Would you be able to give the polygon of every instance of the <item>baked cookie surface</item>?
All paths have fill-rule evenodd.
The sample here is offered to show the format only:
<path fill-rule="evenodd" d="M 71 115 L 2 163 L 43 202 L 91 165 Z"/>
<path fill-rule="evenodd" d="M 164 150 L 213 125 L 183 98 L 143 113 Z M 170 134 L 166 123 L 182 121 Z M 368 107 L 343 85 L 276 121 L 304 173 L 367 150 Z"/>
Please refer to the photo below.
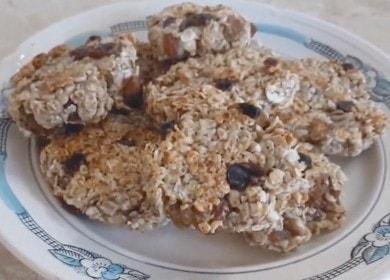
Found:
<path fill-rule="evenodd" d="M 385 114 L 369 97 L 369 91 L 363 74 L 357 70 L 331 61 L 322 61 L 314 59 L 288 60 L 274 56 L 268 49 L 251 46 L 244 48 L 235 48 L 223 54 L 208 54 L 200 58 L 192 58 L 172 66 L 168 72 L 149 84 L 146 90 L 146 112 L 157 122 L 170 121 L 178 118 L 185 112 L 196 112 L 204 114 L 216 108 L 226 108 L 238 103 L 247 103 L 257 106 L 269 118 L 279 117 L 287 128 L 293 132 L 300 141 L 313 143 L 321 152 L 331 155 L 356 156 L 373 144 L 384 131 L 386 120 Z"/>
<path fill-rule="evenodd" d="M 87 127 L 75 134 L 55 139 L 41 151 L 40 159 L 42 173 L 49 183 L 55 195 L 84 214 L 93 219 L 108 223 L 125 224 L 133 229 L 146 230 L 156 227 L 165 223 L 166 219 L 163 209 L 162 193 L 158 186 L 160 174 L 158 167 L 153 159 L 155 149 L 160 140 L 160 135 L 152 129 L 148 120 L 138 113 L 133 112 L 128 116 L 117 115 L 111 116 L 100 124 Z"/>
<path fill-rule="evenodd" d="M 50 136 L 70 124 L 84 125 L 99 122 L 104 119 L 115 104 L 120 105 L 122 102 L 121 89 L 125 80 L 137 74 L 138 70 L 135 61 L 137 57 L 134 45 L 134 39 L 131 34 L 122 34 L 113 38 L 103 39 L 97 36 L 93 36 L 82 46 L 75 49 L 65 45 L 57 46 L 47 53 L 38 55 L 12 77 L 12 90 L 9 100 L 9 113 L 20 129 L 27 135 L 35 134 L 42 136 Z"/>
<path fill-rule="evenodd" d="M 264 124 L 261 119 L 261 113 L 257 114 L 247 113 L 256 111 L 256 106 L 245 104 L 226 111 L 216 111 L 207 115 L 194 116 L 193 114 L 184 114 L 178 123 L 169 125 L 166 138 L 159 147 L 163 177 L 161 187 L 164 191 L 166 213 L 177 225 L 196 228 L 204 233 L 214 233 L 220 229 L 236 232 L 268 232 L 283 230 L 283 214 L 289 209 L 303 207 L 308 200 L 310 191 L 316 184 L 307 169 L 312 168 L 309 156 L 299 152 L 300 145 L 291 132 L 285 129 L 280 121 Z M 329 175 L 338 187 L 344 184 L 343 175 L 338 166 L 326 162 L 331 166 L 323 171 L 324 176 Z"/>
<path fill-rule="evenodd" d="M 148 18 L 148 36 L 154 50 L 156 57 L 162 60 L 179 60 L 191 56 L 203 55 L 207 53 L 219 52 L 223 52 L 233 47 L 239 47 L 248 45 L 252 37 L 256 31 L 253 25 L 233 10 L 223 5 L 211 6 L 202 6 L 191 3 L 185 3 L 177 5 L 171 6 L 163 10 L 159 13 Z"/>
<path fill-rule="evenodd" d="M 324 156 L 313 151 L 313 146 L 306 144 L 300 144 L 300 147 L 297 149 L 301 159 L 307 163 L 305 170 L 303 172 L 303 177 L 311 183 L 311 187 L 308 193 L 308 198 L 304 204 L 288 206 L 288 210 L 283 213 L 283 225 L 282 229 L 267 231 L 247 232 L 243 234 L 247 242 L 253 246 L 258 246 L 272 250 L 282 252 L 287 252 L 295 249 L 299 246 L 310 241 L 315 235 L 338 228 L 345 219 L 345 209 L 341 201 L 341 194 L 346 181 L 346 177 L 338 166 L 332 163 Z"/>

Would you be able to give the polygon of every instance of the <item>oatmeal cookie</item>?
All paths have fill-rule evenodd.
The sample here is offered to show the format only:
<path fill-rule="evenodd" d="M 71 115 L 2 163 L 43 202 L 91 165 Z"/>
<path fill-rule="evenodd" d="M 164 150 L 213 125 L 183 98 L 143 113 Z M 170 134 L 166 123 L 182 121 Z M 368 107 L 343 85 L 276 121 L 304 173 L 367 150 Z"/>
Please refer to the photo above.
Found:
<path fill-rule="evenodd" d="M 83 125 L 98 122 L 104 119 L 115 103 L 119 106 L 123 103 L 123 98 L 120 93 L 123 85 L 127 79 L 136 75 L 138 70 L 135 64 L 136 58 L 136 51 L 134 47 L 134 39 L 131 34 L 122 34 L 113 38 L 104 40 L 97 36 L 93 36 L 81 47 L 74 49 L 65 45 L 58 46 L 46 53 L 38 55 L 29 63 L 21 68 L 22 69 L 11 78 L 12 90 L 9 102 L 9 113 L 21 129 L 27 136 L 33 133 L 39 135 L 47 136 L 59 131 L 69 124 Z"/>
<path fill-rule="evenodd" d="M 283 228 L 280 230 L 249 232 L 243 234 L 247 242 L 253 246 L 258 246 L 272 250 L 282 252 L 288 252 L 309 241 L 315 235 L 319 234 L 324 231 L 334 230 L 340 226 L 345 217 L 345 210 L 340 200 L 340 195 L 344 185 L 346 178 L 339 166 L 332 163 L 323 155 L 313 152 L 309 144 L 302 144 L 297 150 L 301 160 L 306 163 L 306 168 L 304 171 L 304 178 L 313 183 L 308 194 L 309 198 L 304 205 L 300 205 L 288 208 L 283 215 Z"/>
<path fill-rule="evenodd" d="M 146 88 L 146 112 L 158 123 L 179 118 L 183 113 L 194 111 L 206 113 L 215 108 L 226 108 L 235 103 L 250 103 L 258 107 L 271 118 L 279 117 L 284 123 L 301 141 L 313 143 L 321 152 L 331 155 L 356 156 L 369 147 L 383 133 L 386 123 L 385 113 L 369 98 L 369 91 L 364 76 L 360 71 L 332 61 L 322 61 L 315 59 L 288 60 L 275 56 L 268 49 L 251 46 L 244 48 L 234 48 L 223 54 L 208 54 L 200 58 L 192 58 L 172 66 L 168 72 L 158 78 Z"/>
<path fill-rule="evenodd" d="M 158 58 L 162 60 L 179 60 L 191 56 L 203 55 L 207 53 L 216 52 L 223 52 L 233 47 L 240 47 L 248 45 L 256 31 L 255 27 L 240 15 L 231 9 L 223 5 L 213 6 L 201 6 L 191 3 L 184 3 L 166 8 L 159 13 L 148 18 L 148 37 Z"/>
<path fill-rule="evenodd" d="M 179 226 L 192 227 L 204 233 L 215 233 L 219 228 L 235 232 L 243 232 L 281 230 L 283 226 L 283 214 L 288 207 L 303 205 L 309 198 L 308 194 L 313 183 L 302 175 L 308 164 L 300 160 L 296 150 L 298 143 L 292 134 L 284 128 L 277 119 L 266 127 L 262 127 L 261 114 L 254 105 L 245 104 L 225 110 L 213 112 L 206 116 L 202 115 L 184 114 L 178 123 L 167 123 L 161 128 L 166 134 L 166 138 L 160 145 L 160 155 L 163 177 L 161 187 L 164 191 L 167 215 Z"/>
<path fill-rule="evenodd" d="M 160 139 L 160 134 L 151 129 L 149 121 L 137 113 L 132 112 L 129 117 L 118 115 L 110 116 L 102 122 L 85 128 L 81 131 L 68 137 L 60 137 L 54 140 L 41 151 L 40 160 L 42 172 L 52 188 L 54 194 L 66 203 L 92 219 L 108 223 L 125 224 L 131 228 L 143 231 L 162 225 L 167 221 L 163 209 L 163 195 L 161 190 L 157 187 L 160 180 L 159 168 L 153 159 L 155 149 Z"/>
<path fill-rule="evenodd" d="M 386 115 L 374 101 L 370 100 L 370 93 L 363 73 L 346 64 L 341 64 L 331 61 L 322 61 L 315 59 L 305 59 L 290 62 L 286 65 L 292 73 L 296 73 L 300 79 L 300 89 L 296 94 L 293 104 L 287 110 L 277 107 L 274 114 L 280 117 L 301 141 L 309 142 L 320 148 L 323 153 L 330 155 L 356 156 L 371 146 L 384 132 L 387 121 Z"/>

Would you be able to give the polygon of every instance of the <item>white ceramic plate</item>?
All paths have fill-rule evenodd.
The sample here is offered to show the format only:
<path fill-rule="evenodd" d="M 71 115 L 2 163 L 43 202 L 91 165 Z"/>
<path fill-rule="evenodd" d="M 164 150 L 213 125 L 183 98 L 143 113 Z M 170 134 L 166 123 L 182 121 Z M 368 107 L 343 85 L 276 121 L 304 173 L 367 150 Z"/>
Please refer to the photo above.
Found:
<path fill-rule="evenodd" d="M 389 130 L 374 146 L 357 158 L 338 160 L 350 179 L 346 187 L 343 198 L 348 212 L 345 224 L 339 230 L 320 236 L 291 254 L 279 255 L 249 247 L 241 240 L 227 234 L 204 236 L 191 230 L 178 230 L 171 226 L 143 234 L 126 229 L 102 225 L 74 215 L 63 208 L 49 192 L 38 171 L 35 144 L 24 139 L 4 113 L 6 84 L 9 77 L 36 54 L 64 42 L 78 45 L 89 35 L 98 33 L 104 35 L 122 30 L 132 30 L 145 37 L 144 18 L 175 1 L 142 1 L 109 5 L 72 17 L 53 25 L 28 39 L 13 54 L 1 61 L 0 76 L 4 86 L 1 99 L 2 109 L 0 124 L 0 238 L 7 248 L 33 269 L 50 279 L 229 279 L 334 279 L 390 279 L 390 258 L 386 257 L 390 251 L 390 189 L 388 160 L 390 156 L 390 135 Z M 383 107 L 389 113 L 390 101 L 390 82 L 383 77 L 390 77 L 390 60 L 386 55 L 373 46 L 335 26 L 303 15 L 249 2 L 232 1 L 227 4 L 238 10 L 258 26 L 261 31 L 258 35 L 264 44 L 279 53 L 290 57 L 321 56 L 350 62 L 365 72 L 373 91 L 373 99 L 384 103 Z M 224 1 L 196 1 L 205 4 L 216 4 Z"/>

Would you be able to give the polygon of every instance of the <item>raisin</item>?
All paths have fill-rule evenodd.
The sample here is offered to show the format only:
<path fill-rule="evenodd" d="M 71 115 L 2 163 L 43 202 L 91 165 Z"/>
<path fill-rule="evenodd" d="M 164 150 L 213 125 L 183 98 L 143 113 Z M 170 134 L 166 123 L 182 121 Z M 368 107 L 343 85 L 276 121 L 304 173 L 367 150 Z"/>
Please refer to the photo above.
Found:
<path fill-rule="evenodd" d="M 107 44 L 102 44 L 93 51 L 90 55 L 91 58 L 98 59 L 108 56 L 118 53 L 118 49 L 116 44 L 114 43 L 105 43 Z"/>
<path fill-rule="evenodd" d="M 50 140 L 48 138 L 44 137 L 37 136 L 36 139 L 37 146 L 39 151 L 40 151 L 49 144 L 50 144 Z"/>
<path fill-rule="evenodd" d="M 252 164 L 244 163 L 237 163 L 229 166 L 227 172 L 227 180 L 231 188 L 235 190 L 241 191 L 245 189 L 248 185 L 255 184 L 259 183 L 259 179 L 260 179 L 265 175 L 262 169 Z"/>
<path fill-rule="evenodd" d="M 73 155 L 63 163 L 64 165 L 64 169 L 67 175 L 72 176 L 80 169 L 81 165 L 85 164 L 86 163 L 84 154 L 79 153 L 77 153 Z"/>
<path fill-rule="evenodd" d="M 72 105 L 76 105 L 75 104 L 70 98 L 63 106 L 64 110 L 65 109 Z"/>
<path fill-rule="evenodd" d="M 74 206 L 67 203 L 63 200 L 60 199 L 59 201 L 60 201 L 62 205 L 61 206 L 68 212 L 73 215 L 75 215 L 79 216 L 83 214 L 80 209 L 79 209 Z M 66 189 L 66 185 L 70 182 L 65 182 L 62 184 L 62 188 L 65 190 Z"/>
<path fill-rule="evenodd" d="M 298 154 L 300 158 L 299 159 L 299 160 L 297 161 L 302 162 L 306 165 L 306 169 L 304 170 L 312 168 L 312 161 L 310 157 L 310 156 L 307 155 L 303 153 L 299 152 Z"/>
<path fill-rule="evenodd" d="M 165 55 L 166 55 L 170 58 L 175 59 L 178 55 L 178 39 L 176 39 L 173 35 L 169 34 L 165 34 L 163 38 L 163 48 Z"/>
<path fill-rule="evenodd" d="M 129 110 L 125 108 L 115 108 L 113 109 L 112 109 L 111 113 L 115 115 L 123 115 L 127 116 L 129 114 Z"/>
<path fill-rule="evenodd" d="M 342 66 L 343 70 L 346 71 L 354 69 L 354 65 L 350 63 L 343 63 Z"/>
<path fill-rule="evenodd" d="M 263 62 L 265 66 L 269 67 L 273 67 L 277 65 L 278 64 L 278 60 L 274 58 L 270 57 L 268 57 L 268 58 L 263 61 L 265 62 Z"/>
<path fill-rule="evenodd" d="M 351 112 L 354 106 L 355 106 L 354 102 L 350 101 L 340 101 L 336 103 L 336 107 L 337 109 L 342 111 L 345 112 Z"/>
<path fill-rule="evenodd" d="M 229 184 L 232 189 L 238 190 L 242 190 L 247 187 L 250 181 L 251 173 L 247 168 L 239 164 L 233 164 L 228 168 L 227 173 L 227 179 Z"/>
<path fill-rule="evenodd" d="M 167 135 L 174 129 L 175 123 L 174 121 L 170 121 L 165 123 L 160 127 L 160 133 L 164 135 Z"/>
<path fill-rule="evenodd" d="M 235 83 L 236 82 L 228 79 L 220 79 L 215 81 L 215 86 L 219 89 L 225 91 L 231 90 L 231 89 Z"/>
<path fill-rule="evenodd" d="M 71 51 L 70 55 L 76 60 L 80 60 L 86 57 L 90 57 L 94 59 L 98 59 L 118 53 L 118 49 L 116 44 L 114 43 L 106 43 L 104 44 L 100 44 L 100 45 L 96 47 L 86 46 L 82 46 L 72 51 Z"/>
<path fill-rule="evenodd" d="M 88 54 L 87 47 L 80 47 L 78 48 L 77 48 L 71 51 L 70 54 L 75 60 L 79 60 L 83 59 L 83 58 L 88 56 Z"/>
<path fill-rule="evenodd" d="M 131 108 L 138 109 L 142 109 L 144 104 L 144 99 L 142 85 L 140 79 L 137 77 L 133 76 L 126 80 L 122 89 L 122 93 L 124 100 L 125 104 L 129 106 Z"/>
<path fill-rule="evenodd" d="M 89 44 L 89 43 L 97 41 L 95 42 L 101 42 L 101 38 L 102 39 L 100 36 L 96 35 L 93 35 L 91 36 L 86 40 L 85 45 Z"/>
<path fill-rule="evenodd" d="M 251 176 L 250 180 L 249 185 L 259 185 L 264 183 L 265 177 L 265 172 L 260 166 L 250 163 L 242 163 L 242 165 L 249 169 L 251 172 Z"/>
<path fill-rule="evenodd" d="M 66 124 L 65 127 L 64 134 L 67 136 L 69 136 L 77 133 L 81 131 L 84 127 L 84 125 L 80 124 Z"/>
<path fill-rule="evenodd" d="M 176 18 L 174 17 L 170 17 L 170 16 L 168 17 L 163 21 L 162 26 L 164 28 L 170 25 L 175 22 L 176 22 Z"/>
<path fill-rule="evenodd" d="M 128 138 L 128 137 L 124 137 L 117 142 L 121 144 L 122 144 L 122 145 L 131 147 L 136 145 L 135 141 L 131 139 Z"/>
<path fill-rule="evenodd" d="M 204 14 L 197 14 L 189 15 L 180 25 L 179 30 L 180 32 L 188 28 L 189 27 L 201 27 L 207 25 L 209 21 L 210 21 L 214 18 L 212 15 L 202 13 Z"/>
<path fill-rule="evenodd" d="M 254 119 L 258 118 L 261 114 L 261 112 L 262 112 L 260 108 L 248 103 L 240 103 L 239 106 L 241 110 L 242 113 Z"/>

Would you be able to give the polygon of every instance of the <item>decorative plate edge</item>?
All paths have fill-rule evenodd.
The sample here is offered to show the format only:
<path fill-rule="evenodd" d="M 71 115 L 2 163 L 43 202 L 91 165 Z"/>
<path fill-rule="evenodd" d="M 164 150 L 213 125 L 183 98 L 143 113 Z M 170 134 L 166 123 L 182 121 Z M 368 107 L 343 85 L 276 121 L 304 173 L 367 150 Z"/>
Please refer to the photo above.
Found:
<path fill-rule="evenodd" d="M 359 265 L 364 262 L 369 265 L 377 261 L 382 259 L 389 254 L 390 248 L 390 213 L 380 219 L 378 223 L 374 225 L 372 231 L 364 235 L 355 246 L 352 250 L 350 254 L 350 259 L 342 264 L 334 268 L 322 273 L 315 276 L 309 277 L 302 280 L 326 280 L 333 279 L 345 273 Z"/>

